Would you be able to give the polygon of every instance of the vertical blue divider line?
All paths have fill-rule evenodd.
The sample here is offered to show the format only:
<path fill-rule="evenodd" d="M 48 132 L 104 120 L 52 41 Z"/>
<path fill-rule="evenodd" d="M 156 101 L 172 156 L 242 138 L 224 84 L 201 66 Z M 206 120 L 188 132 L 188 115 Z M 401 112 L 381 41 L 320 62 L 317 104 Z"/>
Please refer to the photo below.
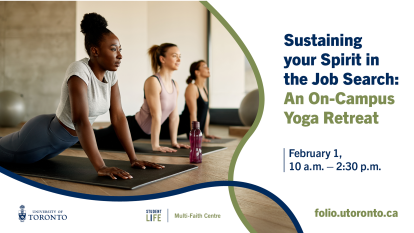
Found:
<path fill-rule="evenodd" d="M 167 222 L 169 222 L 169 209 L 167 209 Z"/>
<path fill-rule="evenodd" d="M 285 148 L 283 148 L 283 172 L 285 172 Z"/>

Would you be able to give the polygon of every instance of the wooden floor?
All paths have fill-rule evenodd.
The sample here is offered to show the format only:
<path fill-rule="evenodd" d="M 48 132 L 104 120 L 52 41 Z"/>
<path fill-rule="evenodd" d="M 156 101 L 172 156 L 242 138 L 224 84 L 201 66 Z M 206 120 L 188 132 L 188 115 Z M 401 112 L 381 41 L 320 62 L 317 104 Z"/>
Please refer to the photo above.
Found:
<path fill-rule="evenodd" d="M 282 208 L 271 199 L 264 195 L 255 191 L 248 189 L 235 187 L 235 192 L 237 200 L 242 211 L 244 215 L 253 228 L 259 233 L 293 233 L 297 232 L 292 222 L 288 216 Z"/>
<path fill-rule="evenodd" d="M 163 180 L 134 190 L 125 190 L 63 181 L 25 176 L 27 178 L 37 182 L 61 189 L 77 192 L 97 195 L 120 196 L 126 196 L 150 194 L 163 192 L 180 188 L 203 182 L 227 180 L 229 167 L 233 154 L 241 138 L 235 140 L 226 144 L 206 144 L 212 146 L 226 146 L 228 149 L 204 156 L 202 164 L 197 164 L 198 169 Z M 270 232 L 290 233 L 296 231 L 292 223 L 286 213 L 274 202 L 269 198 L 261 194 L 254 191 L 242 188 L 235 188 L 236 196 L 241 209 L 249 222 L 257 232 L 261 233 Z M 189 164 L 189 158 L 143 155 L 137 154 L 138 159 L 167 164 Z M 125 153 L 117 152 L 101 152 L 101 156 L 105 159 L 125 160 L 128 164 L 128 158 Z M 222 126 L 211 126 L 210 133 L 221 137 L 230 138 L 228 127 Z M 85 153 L 81 150 L 66 149 L 61 155 L 83 157 L 87 157 Z M 20 129 L 18 128 L 0 128 L 0 136 L 4 136 Z M 101 127 L 107 125 L 107 123 L 95 123 L 93 127 Z M 92 165 L 90 169 L 94 169 Z"/>

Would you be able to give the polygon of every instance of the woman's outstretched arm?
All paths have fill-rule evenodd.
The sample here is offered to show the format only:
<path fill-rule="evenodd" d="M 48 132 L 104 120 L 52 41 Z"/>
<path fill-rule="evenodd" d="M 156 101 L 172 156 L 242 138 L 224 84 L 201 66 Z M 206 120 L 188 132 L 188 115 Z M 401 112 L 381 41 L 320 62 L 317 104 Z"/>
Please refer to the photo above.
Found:
<path fill-rule="evenodd" d="M 135 151 L 133 145 L 131 136 L 126 118 L 126 117 L 123 111 L 121 103 L 121 99 L 118 85 L 118 81 L 111 87 L 111 91 L 110 110 L 109 108 L 110 114 L 111 124 L 113 125 L 115 132 L 117 136 L 128 156 L 130 161 L 132 161 L 136 159 Z"/>
<path fill-rule="evenodd" d="M 197 103 L 198 93 L 196 85 L 192 83 L 190 83 L 187 87 L 186 89 L 185 96 L 186 103 L 189 110 L 190 116 L 190 122 L 186 122 L 186 124 L 190 124 L 190 130 L 191 128 L 191 122 L 193 121 L 197 121 Z"/>
<path fill-rule="evenodd" d="M 209 109 L 208 109 L 206 118 L 204 130 L 204 134 L 205 138 L 212 139 L 220 139 L 222 138 L 212 135 L 210 135 L 209 132 L 210 116 Z M 208 94 L 207 92 L 206 94 Z"/>
<path fill-rule="evenodd" d="M 99 176 L 109 176 L 113 179 L 116 179 L 115 175 L 123 179 L 129 179 L 133 177 L 129 174 L 121 169 L 113 167 L 106 167 L 104 162 L 98 150 L 93 130 L 88 118 L 89 112 L 87 92 L 87 84 L 80 78 L 76 76 L 71 76 L 68 81 L 69 99 L 70 99 L 72 116 L 72 121 L 74 125 L 76 133 L 83 148 L 89 159 L 97 172 Z"/>
<path fill-rule="evenodd" d="M 132 167 L 139 167 L 145 170 L 146 166 L 155 168 L 160 169 L 164 168 L 164 166 L 149 162 L 143 161 L 138 160 L 135 154 L 135 149 L 134 149 L 130 132 L 126 118 L 122 108 L 120 94 L 119 89 L 117 81 L 111 88 L 110 114 L 111 122 L 113 126 L 118 139 L 121 143 L 129 158 Z"/>
<path fill-rule="evenodd" d="M 176 106 L 169 116 L 169 129 L 170 133 L 171 145 L 174 147 L 180 148 L 178 145 L 177 141 L 177 137 L 179 122 L 179 117 L 178 113 L 177 106 Z"/>
<path fill-rule="evenodd" d="M 208 109 L 205 125 L 204 130 L 204 134 L 205 138 L 214 139 L 219 139 L 221 138 L 213 135 L 211 135 L 209 134 L 209 130 L 210 116 L 209 110 Z"/>
<path fill-rule="evenodd" d="M 208 134 L 209 136 L 209 128 L 210 116 L 209 111 L 208 109 L 207 113 L 205 125 L 204 130 L 204 135 L 206 138 Z"/>
<path fill-rule="evenodd" d="M 175 109 L 170 113 L 169 118 L 169 127 L 171 143 L 172 147 L 179 148 L 184 148 L 189 149 L 190 147 L 189 145 L 181 144 L 180 145 L 177 141 L 177 136 L 180 118 L 179 119 L 178 108 L 178 103 L 177 105 L 179 93 L 179 88 L 177 84 L 176 86 L 177 92 L 177 96 L 176 105 Z"/>

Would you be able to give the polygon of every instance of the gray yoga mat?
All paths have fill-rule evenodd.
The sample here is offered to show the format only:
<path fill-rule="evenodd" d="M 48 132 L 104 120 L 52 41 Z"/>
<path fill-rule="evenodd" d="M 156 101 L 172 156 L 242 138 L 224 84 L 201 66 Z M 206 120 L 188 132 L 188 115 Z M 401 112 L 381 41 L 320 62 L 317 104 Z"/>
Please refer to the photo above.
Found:
<path fill-rule="evenodd" d="M 156 152 L 152 151 L 152 147 L 151 144 L 147 143 L 136 143 L 136 142 L 132 144 L 134 144 L 135 152 L 140 154 L 151 155 L 163 156 L 178 157 L 189 157 L 190 150 L 189 149 L 177 148 L 173 148 L 177 150 L 177 152 L 172 153 Z M 228 149 L 225 147 L 202 147 L 202 152 L 203 156 L 206 155 L 223 150 Z M 99 148 L 99 150 L 104 151 L 124 152 L 124 148 Z M 80 144 L 76 144 L 71 147 L 71 148 L 82 149 L 81 145 Z M 170 145 L 162 145 L 160 146 L 170 147 Z"/>
<path fill-rule="evenodd" d="M 109 160 L 104 160 L 107 167 L 117 167 L 130 173 L 133 177 L 133 179 L 124 180 L 120 178 L 113 180 L 109 177 L 99 177 L 88 158 L 83 158 L 68 156 L 63 156 L 59 155 L 51 159 L 41 161 L 31 164 L 22 164 L 0 163 L 0 166 L 8 170 L 17 174 L 66 181 L 102 186 L 125 189 L 135 189 L 164 179 L 186 172 L 199 168 L 194 165 L 181 165 L 161 164 L 166 166 L 164 169 L 158 169 L 146 168 L 148 169 L 131 168 L 129 161 Z"/>

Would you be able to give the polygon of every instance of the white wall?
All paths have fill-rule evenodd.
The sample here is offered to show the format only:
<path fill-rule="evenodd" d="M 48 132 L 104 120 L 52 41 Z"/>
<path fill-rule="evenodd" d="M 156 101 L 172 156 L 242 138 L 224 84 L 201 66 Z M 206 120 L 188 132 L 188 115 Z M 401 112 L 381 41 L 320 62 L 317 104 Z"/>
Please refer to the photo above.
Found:
<path fill-rule="evenodd" d="M 211 74 L 209 87 L 210 89 L 210 108 L 239 108 L 241 102 L 245 95 L 245 67 L 244 62 L 245 56 L 240 48 L 233 38 L 220 22 L 212 15 L 211 19 L 210 68 Z"/>
<path fill-rule="evenodd" d="M 197 2 L 77 2 L 76 13 L 76 60 L 83 59 L 87 55 L 84 48 L 84 37 L 80 30 L 80 23 L 85 13 L 95 12 L 100 14 L 105 17 L 108 22 L 108 27 L 120 40 L 123 50 L 122 54 L 123 58 L 121 66 L 117 72 L 121 94 L 123 108 L 126 115 L 133 115 L 138 111 L 143 102 L 143 86 L 144 82 L 151 74 L 150 61 L 146 51 L 154 44 L 159 44 L 168 42 L 177 44 L 182 54 L 182 58 L 180 68 L 173 76 L 180 88 L 180 93 L 178 101 L 179 113 L 184 109 L 184 91 L 187 85 L 185 81 L 189 74 L 189 66 L 194 61 L 202 59 L 206 59 L 206 41 L 207 34 L 206 9 L 201 3 Z M 109 113 L 99 117 L 96 121 L 109 121 Z"/>
<path fill-rule="evenodd" d="M 180 67 L 175 73 L 173 78 L 179 86 L 180 90 L 178 101 L 178 109 L 181 114 L 185 103 L 184 92 L 187 85 L 185 81 L 190 74 L 189 71 L 190 64 L 201 59 L 206 60 L 207 56 L 207 9 L 199 2 L 177 2 L 148 2 L 148 48 L 155 44 L 159 44 L 169 42 L 178 45 L 182 56 Z M 148 71 L 150 74 L 150 65 L 148 65 Z"/>
<path fill-rule="evenodd" d="M 246 57 L 245 58 L 245 93 L 246 95 L 250 92 L 258 88 L 257 82 L 253 71 Z"/>

